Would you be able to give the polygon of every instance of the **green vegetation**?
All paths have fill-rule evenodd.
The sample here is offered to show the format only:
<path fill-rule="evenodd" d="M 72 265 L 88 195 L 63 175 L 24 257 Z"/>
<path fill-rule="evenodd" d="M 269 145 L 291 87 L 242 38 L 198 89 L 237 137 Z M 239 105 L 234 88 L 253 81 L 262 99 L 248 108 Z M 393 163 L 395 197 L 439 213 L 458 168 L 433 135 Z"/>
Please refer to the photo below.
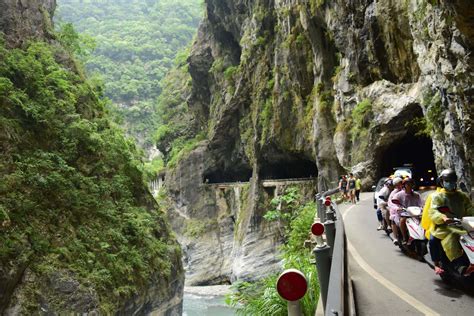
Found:
<path fill-rule="evenodd" d="M 162 81 L 163 91 L 158 99 L 157 112 L 157 124 L 159 127 L 156 131 L 153 138 L 159 149 L 164 155 L 164 159 L 166 167 L 174 167 L 179 159 L 192 150 L 198 145 L 200 141 L 206 139 L 206 133 L 202 131 L 199 133 L 196 121 L 188 106 L 186 99 L 191 91 L 191 78 L 188 69 L 187 64 L 179 64 L 170 71 Z"/>
<path fill-rule="evenodd" d="M 416 132 L 415 135 L 420 136 L 431 137 L 432 134 L 437 135 L 441 135 L 444 127 L 444 113 L 441 102 L 441 98 L 439 93 L 428 90 L 423 93 L 422 104 L 426 109 L 426 115 L 421 117 L 415 117 L 405 124 L 405 126 L 414 128 Z"/>
<path fill-rule="evenodd" d="M 299 200 L 302 198 L 298 192 L 298 188 L 294 187 L 291 187 L 285 190 L 285 194 L 278 196 L 272 199 L 271 204 L 274 208 L 273 210 L 270 210 L 265 213 L 264 218 L 269 221 L 282 220 L 291 220 L 298 214 L 297 210 L 299 206 Z"/>
<path fill-rule="evenodd" d="M 371 101 L 368 99 L 364 99 L 353 109 L 351 117 L 349 121 L 343 124 L 341 124 L 341 128 L 345 127 L 349 124 L 352 124 L 352 128 L 350 129 L 350 133 L 353 146 L 352 157 L 352 163 L 357 163 L 365 160 L 368 148 L 369 138 L 369 131 L 371 127 L 371 122 L 373 118 L 373 110 Z"/>
<path fill-rule="evenodd" d="M 442 134 L 444 127 L 444 112 L 442 106 L 440 93 L 438 92 L 433 93 L 430 91 L 423 94 L 423 98 L 422 103 L 426 108 L 426 128 L 423 133 L 428 135 L 432 132 L 438 135 Z"/>
<path fill-rule="evenodd" d="M 77 74 L 57 62 L 54 57 L 59 55 L 62 61 L 68 53 L 56 45 L 54 49 L 44 42 L 31 42 L 22 49 L 7 50 L 0 39 L 0 147 L 2 152 L 0 166 L 0 266 L 28 266 L 38 281 L 25 283 L 23 291 L 28 294 L 28 306 L 23 306 L 22 314 L 36 314 L 49 274 L 65 271 L 79 281 L 82 286 L 98 294 L 100 313 L 111 314 L 126 300 L 147 287 L 151 278 L 166 281 L 169 277 L 173 258 L 179 258 L 179 249 L 170 239 L 170 233 L 163 216 L 147 193 L 137 149 L 105 115 L 105 101 L 101 98 L 100 91 L 95 90 Z M 51 298 L 52 308 L 67 314 L 72 312 L 65 300 Z"/>
<path fill-rule="evenodd" d="M 173 61 L 180 51 L 189 44 L 195 33 L 203 12 L 202 0 L 191 0 L 103 1 L 91 1 L 59 0 L 56 15 L 59 21 L 70 23 L 58 23 L 65 34 L 71 34 L 72 24 L 80 32 L 79 39 L 86 41 L 80 50 L 72 47 L 81 57 L 90 53 L 94 43 L 90 40 L 93 36 L 97 45 L 93 54 L 86 59 L 85 66 L 88 73 L 100 76 L 105 85 L 105 95 L 111 99 L 115 106 L 111 107 L 116 121 L 120 122 L 130 134 L 138 140 L 139 144 L 151 147 L 153 132 L 157 129 L 156 100 L 161 94 L 163 86 L 160 82 L 174 65 Z"/>
<path fill-rule="evenodd" d="M 287 223 L 286 236 L 286 241 L 281 250 L 284 269 L 293 268 L 297 269 L 304 273 L 309 283 L 308 291 L 301 301 L 302 303 L 303 314 L 307 316 L 314 315 L 319 295 L 319 290 L 315 265 L 309 261 L 312 257 L 311 249 L 304 248 L 303 246 L 314 219 L 315 207 L 314 203 L 301 204 L 301 197 L 297 192 L 297 188 L 288 188 L 282 196 L 275 199 L 272 203 L 274 206 L 281 205 L 281 209 L 267 212 L 265 216 L 266 220 L 282 220 Z M 279 274 L 275 274 L 254 283 L 244 282 L 238 282 L 233 285 L 234 293 L 227 297 L 227 303 L 236 308 L 239 315 L 268 315 L 270 316 L 287 315 L 287 304 L 278 294 L 276 290 L 276 281 Z"/>
<path fill-rule="evenodd" d="M 230 66 L 232 67 L 228 67 L 224 72 L 224 78 L 229 81 L 233 80 L 235 74 L 238 73 L 239 69 L 239 67 L 235 66 Z"/>
<path fill-rule="evenodd" d="M 212 219 L 191 219 L 186 221 L 185 223 L 184 234 L 189 237 L 196 238 L 198 238 L 204 235 L 205 233 L 210 231 L 216 227 L 217 227 L 218 223 L 216 218 Z"/>
<path fill-rule="evenodd" d="M 316 15 L 317 11 L 321 6 L 325 4 L 325 0 L 310 0 L 310 5 L 311 13 L 314 15 Z"/>
<path fill-rule="evenodd" d="M 363 130 L 368 129 L 370 124 L 370 121 L 373 115 L 372 108 L 372 104 L 370 100 L 365 99 L 358 103 L 352 112 L 352 120 L 353 126 L 351 132 L 353 143 L 357 139 L 361 137 Z"/>
<path fill-rule="evenodd" d="M 268 132 L 271 127 L 271 120 L 273 116 L 273 104 L 272 97 L 269 97 L 265 102 L 262 110 L 260 113 L 259 121 L 262 127 L 262 134 L 260 142 L 262 146 L 265 144 Z"/>

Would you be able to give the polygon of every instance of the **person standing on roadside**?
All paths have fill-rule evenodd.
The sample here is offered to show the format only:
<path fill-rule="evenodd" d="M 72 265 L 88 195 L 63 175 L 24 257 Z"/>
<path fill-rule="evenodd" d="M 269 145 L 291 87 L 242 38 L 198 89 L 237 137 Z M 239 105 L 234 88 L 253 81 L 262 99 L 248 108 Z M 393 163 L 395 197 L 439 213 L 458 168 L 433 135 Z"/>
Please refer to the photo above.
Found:
<path fill-rule="evenodd" d="M 347 179 L 345 175 L 342 175 L 339 182 L 339 191 L 342 192 L 343 197 L 343 201 L 345 201 L 347 198 Z"/>
<path fill-rule="evenodd" d="M 349 195 L 351 203 L 355 204 L 356 202 L 355 194 L 356 188 L 356 180 L 352 172 L 351 174 L 350 172 L 349 177 L 347 183 L 347 191 Z"/>
<path fill-rule="evenodd" d="M 361 185 L 361 181 L 360 178 L 356 177 L 355 190 L 355 194 L 357 202 L 361 201 L 360 200 Z"/>

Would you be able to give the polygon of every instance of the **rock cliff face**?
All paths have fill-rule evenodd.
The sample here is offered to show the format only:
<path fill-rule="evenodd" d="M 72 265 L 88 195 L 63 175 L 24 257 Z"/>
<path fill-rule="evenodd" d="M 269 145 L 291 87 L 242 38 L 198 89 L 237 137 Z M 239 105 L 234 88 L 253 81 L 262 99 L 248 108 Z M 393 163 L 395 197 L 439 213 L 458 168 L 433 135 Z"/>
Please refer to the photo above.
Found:
<path fill-rule="evenodd" d="M 251 198 L 241 210 L 248 218 L 265 212 L 257 205 L 264 193 L 260 180 L 277 175 L 285 167 L 317 165 L 319 190 L 331 188 L 340 173 L 352 170 L 362 177 L 364 185 L 370 185 L 397 164 L 413 162 L 428 169 L 431 163 L 438 170 L 449 166 L 455 168 L 461 180 L 471 187 L 473 182 L 473 92 L 472 85 L 474 9 L 470 0 L 429 1 L 425 0 L 387 1 L 372 0 L 336 1 L 312 0 L 259 0 L 255 1 L 206 0 L 206 17 L 201 26 L 189 60 L 189 71 L 193 79 L 192 95 L 187 102 L 202 130 L 207 132 L 208 140 L 183 160 L 166 177 L 175 210 L 171 215 L 178 230 L 183 221 L 204 218 L 217 219 L 218 226 L 231 224 L 220 220 L 213 193 L 206 190 L 203 182 L 217 174 L 221 175 L 217 182 L 235 181 L 243 174 L 250 178 L 248 193 Z M 188 246 L 188 258 L 201 258 L 205 244 L 218 248 L 228 244 L 209 238 Z M 207 268 L 199 279 L 194 276 L 200 263 L 194 261 L 188 272 L 191 284 L 209 281 Z M 246 248 L 244 239 L 232 239 L 241 246 L 232 255 L 237 264 Z M 245 219 L 233 225 L 241 232 L 251 229 L 251 221 Z M 220 258 L 221 251 L 215 257 L 202 259 L 203 265 Z M 234 279 L 243 275 L 234 271 Z M 242 268 L 252 272 L 252 265 Z M 224 274 L 211 277 L 217 281 Z M 220 232 L 215 224 L 212 232 Z M 230 239 L 229 233 L 219 236 Z"/>
<path fill-rule="evenodd" d="M 5 35 L 7 43 L 13 47 L 17 47 L 27 40 L 32 38 L 43 39 L 50 39 L 52 36 L 52 21 L 50 17 L 52 16 L 56 7 L 56 0 L 4 0 L 0 2 L 0 29 Z"/>
<path fill-rule="evenodd" d="M 207 156 L 207 143 L 193 152 L 177 169 L 167 175 L 167 184 L 172 228 L 177 233 L 179 241 L 183 248 L 186 273 L 186 285 L 208 285 L 230 283 L 238 279 L 255 280 L 274 272 L 280 267 L 280 259 L 277 254 L 282 241 L 284 228 L 277 224 L 263 219 L 264 211 L 272 209 L 270 203 L 273 198 L 285 192 L 288 187 L 297 187 L 305 202 L 311 200 L 315 195 L 316 184 L 313 180 L 293 181 L 259 182 L 255 174 L 250 182 L 240 182 L 220 184 L 203 183 L 201 170 L 212 167 L 216 162 Z"/>
<path fill-rule="evenodd" d="M 17 210 L 2 202 L 0 208 L 2 215 L 0 222 L 0 236 L 2 240 L 2 252 L 0 256 L 0 315 L 39 314 L 57 315 L 66 314 L 99 314 L 102 310 L 114 311 L 119 315 L 144 315 L 154 312 L 159 315 L 181 315 L 184 279 L 180 250 L 167 225 L 160 216 L 148 216 L 153 220 L 151 232 L 132 231 L 138 241 L 141 237 L 137 234 L 142 233 L 153 239 L 162 241 L 166 248 L 160 251 L 168 257 L 161 262 L 169 263 L 168 272 L 162 273 L 165 267 L 154 260 L 151 264 L 153 271 L 144 283 L 135 286 L 144 290 L 133 296 L 129 294 L 121 295 L 122 299 L 104 308 L 102 298 L 96 289 L 88 282 L 79 282 L 78 273 L 72 269 L 56 270 L 54 266 L 49 266 L 45 254 L 37 255 L 34 243 L 29 237 L 32 232 L 21 231 L 17 223 L 41 213 L 41 205 L 34 205 L 38 213 L 30 214 L 22 208 L 24 204 L 19 203 L 24 219 L 9 219 L 8 214 Z M 45 41 L 55 46 L 61 46 L 55 40 L 51 17 L 57 4 L 54 0 L 1 0 L 0 5 L 1 60 L 4 56 L 4 41 L 7 48 L 26 49 L 28 41 Z M 1 145 L 2 153 L 0 174 L 4 180 L 17 170 L 7 163 L 29 153 L 43 150 L 47 155 L 48 148 L 39 148 L 44 140 L 34 135 L 23 135 L 12 137 L 2 129 Z M 9 77 L 2 72 L 2 84 L 10 83 L 9 90 L 3 84 L 0 90 L 2 105 L 2 125 L 10 120 L 4 118 L 11 114 L 18 125 L 29 127 L 36 123 L 34 119 L 24 120 L 24 108 L 20 109 L 10 102 L 9 93 L 20 85 L 16 80 L 29 86 L 31 77 L 19 71 Z M 55 214 L 54 223 L 44 223 L 41 230 L 33 233 L 45 235 L 47 251 L 58 253 L 58 248 L 66 249 L 69 245 L 58 241 L 48 243 L 52 239 L 61 237 L 61 231 L 66 229 L 73 240 L 78 235 L 77 230 L 85 229 L 86 225 L 72 225 L 64 219 L 68 210 L 55 205 L 58 209 L 47 211 Z M 145 214 L 157 214 L 159 210 L 151 195 L 147 191 L 139 174 L 133 203 Z M 82 113 L 90 105 L 95 106 L 92 112 L 103 116 L 97 97 L 86 93 L 84 99 L 66 106 L 77 107 L 75 117 L 81 116 L 85 124 L 93 125 L 90 113 Z M 63 75 L 62 79 L 65 85 L 69 84 L 67 71 L 74 72 L 74 67 L 69 55 L 58 49 L 58 55 L 51 58 L 50 67 L 56 67 L 58 62 L 68 70 L 57 67 Z M 22 139 L 30 136 L 34 139 L 25 147 L 32 152 L 19 151 L 18 157 L 11 159 L 11 153 Z M 34 192 L 25 181 L 25 188 L 15 197 L 23 202 L 29 191 Z M 9 239 L 15 229 L 23 234 L 20 247 L 14 238 Z M 89 215 L 95 211 L 92 201 L 84 201 Z M 127 286 L 132 286 L 133 274 L 142 272 L 130 270 Z M 59 174 L 54 164 L 49 164 L 48 175 L 52 173 Z M 108 224 L 103 228 L 118 227 L 111 220 L 113 216 L 111 211 Z M 122 244 L 127 242 L 118 228 L 116 233 Z M 96 159 L 83 152 L 77 154 L 86 159 Z M 78 167 L 68 160 L 70 170 L 77 171 Z M 45 220 L 38 215 L 32 221 L 41 223 Z M 111 286 L 107 291 L 120 293 L 121 290 Z M 46 111 L 39 101 L 35 106 L 41 111 Z M 92 249 L 84 250 L 84 255 L 94 255 Z M 28 96 L 26 91 L 21 102 L 29 102 Z M 101 248 L 100 253 L 107 252 L 111 257 L 116 256 L 107 250 Z M 72 84 L 86 84 L 77 76 L 77 80 Z M 42 189 L 46 192 L 57 190 L 46 186 Z M 34 58 L 39 59 L 43 51 L 38 50 Z M 94 237 L 88 233 L 88 244 Z M 55 154 L 60 155 L 62 149 L 57 149 Z M 86 192 L 82 192 L 85 199 L 89 198 Z M 41 44 L 44 51 L 48 45 Z M 47 269 L 38 269 L 41 264 Z M 2 194 L 8 184 L 4 184 Z M 48 104 L 51 108 L 57 104 Z M 54 193 L 49 197 L 54 200 Z M 128 178 L 131 184 L 134 179 Z M 123 175 L 125 179 L 130 174 Z M 121 171 L 114 169 L 117 174 Z"/>

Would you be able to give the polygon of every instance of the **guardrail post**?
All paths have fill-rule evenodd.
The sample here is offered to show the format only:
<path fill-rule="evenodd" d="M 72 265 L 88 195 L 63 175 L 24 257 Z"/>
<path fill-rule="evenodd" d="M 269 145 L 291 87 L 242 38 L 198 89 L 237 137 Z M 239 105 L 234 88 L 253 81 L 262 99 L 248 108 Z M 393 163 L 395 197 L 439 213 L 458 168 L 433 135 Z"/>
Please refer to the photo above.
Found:
<path fill-rule="evenodd" d="M 335 221 L 336 219 L 336 215 L 335 210 L 332 204 L 331 205 L 327 207 L 326 215 L 326 219 L 328 220 Z"/>
<path fill-rule="evenodd" d="M 327 243 L 330 248 L 330 256 L 332 257 L 334 246 L 335 237 L 336 229 L 335 222 L 332 220 L 327 219 L 324 223 L 325 230 Z"/>
<path fill-rule="evenodd" d="M 325 309 L 327 298 L 331 265 L 331 261 L 330 256 L 331 248 L 326 243 L 322 243 L 317 245 L 314 249 L 313 252 L 315 256 L 316 260 L 316 267 L 317 269 L 320 288 L 320 294 L 322 298 L 323 309 Z"/>
<path fill-rule="evenodd" d="M 326 219 L 326 214 L 325 207 L 323 203 L 323 197 L 319 192 L 316 196 L 316 201 L 318 218 L 319 218 L 321 222 L 324 222 Z"/>

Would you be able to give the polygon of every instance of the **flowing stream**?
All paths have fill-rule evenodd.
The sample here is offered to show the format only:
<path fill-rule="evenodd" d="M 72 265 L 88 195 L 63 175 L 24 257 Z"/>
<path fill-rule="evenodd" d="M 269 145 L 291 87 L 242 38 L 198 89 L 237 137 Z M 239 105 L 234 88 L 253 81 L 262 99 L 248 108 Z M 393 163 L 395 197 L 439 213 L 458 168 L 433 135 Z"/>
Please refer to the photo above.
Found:
<path fill-rule="evenodd" d="M 183 316 L 223 316 L 236 315 L 234 310 L 229 307 L 225 304 L 225 295 L 230 292 L 229 286 L 197 286 L 195 287 L 185 287 L 184 292 L 183 312 Z"/>

